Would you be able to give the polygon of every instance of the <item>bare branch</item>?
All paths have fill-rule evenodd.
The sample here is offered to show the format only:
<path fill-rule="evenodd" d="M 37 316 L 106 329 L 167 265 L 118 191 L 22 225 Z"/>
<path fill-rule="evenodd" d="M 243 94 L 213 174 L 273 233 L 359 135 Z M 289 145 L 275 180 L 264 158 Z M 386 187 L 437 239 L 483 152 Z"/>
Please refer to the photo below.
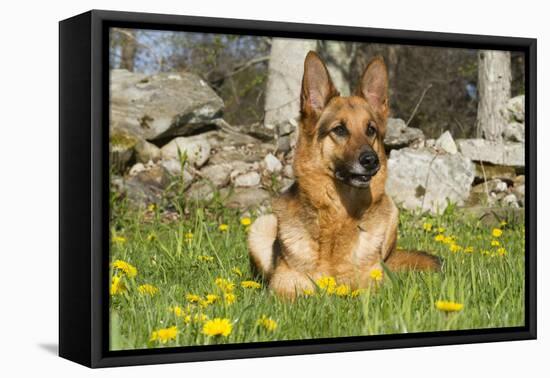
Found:
<path fill-rule="evenodd" d="M 417 111 L 427 92 L 432 86 L 432 84 L 429 84 L 423 91 L 418 102 L 417 103 L 411 115 L 406 123 L 406 126 L 408 126 L 414 117 Z"/>
<path fill-rule="evenodd" d="M 222 81 L 243 71 L 255 65 L 269 60 L 269 56 L 260 56 L 262 57 L 257 57 L 249 60 L 236 66 L 233 70 L 219 79 L 218 80 L 218 81 Z"/>

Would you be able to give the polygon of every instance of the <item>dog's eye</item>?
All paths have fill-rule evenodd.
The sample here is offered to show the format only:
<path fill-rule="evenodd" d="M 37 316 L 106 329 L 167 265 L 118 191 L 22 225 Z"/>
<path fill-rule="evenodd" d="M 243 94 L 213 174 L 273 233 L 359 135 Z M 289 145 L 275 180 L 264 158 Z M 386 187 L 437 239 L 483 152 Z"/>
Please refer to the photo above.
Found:
<path fill-rule="evenodd" d="M 335 134 L 340 137 L 343 137 L 348 135 L 348 131 L 346 127 L 344 125 L 340 124 L 339 125 L 333 128 L 332 131 Z"/>
<path fill-rule="evenodd" d="M 369 122 L 367 127 L 367 131 L 366 132 L 368 137 L 372 137 L 375 136 L 377 131 L 373 122 Z"/>

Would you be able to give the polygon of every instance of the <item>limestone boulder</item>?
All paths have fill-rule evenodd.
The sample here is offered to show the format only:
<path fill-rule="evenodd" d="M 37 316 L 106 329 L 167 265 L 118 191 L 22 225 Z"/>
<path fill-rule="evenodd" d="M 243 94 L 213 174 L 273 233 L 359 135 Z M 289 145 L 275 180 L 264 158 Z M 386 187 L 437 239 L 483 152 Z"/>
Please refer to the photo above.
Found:
<path fill-rule="evenodd" d="M 475 174 L 475 168 L 472 162 L 467 158 L 458 153 L 453 155 L 449 154 L 438 154 L 430 149 L 419 149 L 406 148 L 399 150 L 392 150 L 388 162 L 388 177 L 386 185 L 386 190 L 396 203 L 407 209 L 414 210 L 430 211 L 432 213 L 440 213 L 445 210 L 449 203 L 463 204 L 468 197 Z"/>

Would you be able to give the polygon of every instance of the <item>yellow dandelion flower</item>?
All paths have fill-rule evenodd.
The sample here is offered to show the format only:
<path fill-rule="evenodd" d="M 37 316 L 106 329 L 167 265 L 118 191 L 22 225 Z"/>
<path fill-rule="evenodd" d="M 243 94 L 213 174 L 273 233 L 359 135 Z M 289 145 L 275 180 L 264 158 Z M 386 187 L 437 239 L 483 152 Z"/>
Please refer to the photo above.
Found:
<path fill-rule="evenodd" d="M 485 250 L 481 250 L 481 254 L 484 255 L 489 255 L 490 253 L 489 251 L 484 249 Z"/>
<path fill-rule="evenodd" d="M 342 285 L 337 286 L 335 290 L 335 294 L 338 296 L 346 296 L 350 294 L 351 290 L 349 286 L 344 284 L 340 284 Z"/>
<path fill-rule="evenodd" d="M 353 298 L 357 297 L 362 293 L 363 293 L 364 290 L 362 289 L 355 289 L 357 290 L 353 290 L 350 294 L 351 297 Z"/>
<path fill-rule="evenodd" d="M 432 231 L 433 225 L 430 223 L 424 223 L 423 225 L 423 229 L 428 232 Z"/>
<path fill-rule="evenodd" d="M 445 238 L 445 236 L 441 234 L 439 234 L 435 236 L 434 239 L 435 241 L 439 242 L 443 242 L 443 241 Z"/>
<path fill-rule="evenodd" d="M 232 267 L 232 272 L 237 275 L 237 276 L 242 277 L 243 275 L 242 271 L 239 268 L 235 267 L 233 269 Z"/>
<path fill-rule="evenodd" d="M 157 238 L 157 237 L 155 233 L 151 233 L 147 236 L 147 240 L 148 242 L 152 242 L 156 240 Z"/>
<path fill-rule="evenodd" d="M 265 329 L 270 332 L 274 332 L 277 328 L 277 326 L 278 326 L 276 321 L 270 318 L 265 315 L 263 315 L 258 319 L 257 323 L 259 326 Z"/>
<path fill-rule="evenodd" d="M 381 281 L 383 278 L 383 274 L 382 270 L 375 268 L 370 271 L 369 275 L 371 279 L 377 282 Z"/>
<path fill-rule="evenodd" d="M 469 246 L 465 248 L 464 251 L 466 253 L 472 253 L 474 252 L 474 248 L 471 246 Z"/>
<path fill-rule="evenodd" d="M 449 244 L 454 243 L 455 239 L 453 236 L 448 236 L 444 237 L 444 238 L 442 242 L 445 244 Z"/>
<path fill-rule="evenodd" d="M 205 255 L 200 255 L 196 258 L 201 262 L 212 262 L 214 259 L 214 257 Z"/>
<path fill-rule="evenodd" d="M 438 233 L 441 234 L 445 232 L 447 230 L 443 227 L 438 227 L 437 230 Z"/>
<path fill-rule="evenodd" d="M 121 294 L 127 291 L 127 289 L 123 281 L 121 276 L 116 275 L 112 277 L 112 279 L 110 289 L 110 294 L 112 295 L 116 295 Z"/>
<path fill-rule="evenodd" d="M 147 210 L 150 211 L 154 211 L 156 208 L 156 204 L 154 203 L 152 203 L 148 205 Z"/>
<path fill-rule="evenodd" d="M 435 307 L 439 310 L 445 312 L 455 312 L 459 311 L 463 309 L 463 304 L 457 303 L 455 302 L 438 300 L 437 302 L 436 300 Z"/>
<path fill-rule="evenodd" d="M 234 290 L 235 286 L 235 284 L 229 280 L 222 278 L 217 278 L 215 281 L 216 286 L 222 290 L 224 292 L 231 292 Z"/>
<path fill-rule="evenodd" d="M 218 228 L 220 230 L 218 231 L 226 232 L 228 230 L 229 226 L 226 224 L 220 224 Z"/>
<path fill-rule="evenodd" d="M 302 292 L 303 295 L 306 296 L 313 296 L 315 293 L 315 291 L 311 289 L 304 289 Z"/>
<path fill-rule="evenodd" d="M 325 288 L 325 292 L 329 295 L 333 295 L 336 289 L 336 287 L 331 287 L 333 286 L 329 287 L 326 290 Z"/>
<path fill-rule="evenodd" d="M 491 246 L 495 247 L 499 247 L 500 246 L 500 242 L 497 240 L 492 240 L 491 242 Z"/>
<path fill-rule="evenodd" d="M 202 333 L 208 336 L 221 336 L 228 337 L 232 331 L 232 325 L 229 319 L 225 318 L 214 318 L 216 319 L 206 321 L 205 325 L 204 323 Z"/>
<path fill-rule="evenodd" d="M 148 295 L 153 296 L 158 293 L 159 289 L 159 288 L 154 286 L 150 284 L 143 284 L 138 287 L 138 292 L 143 295 Z"/>
<path fill-rule="evenodd" d="M 501 247 L 497 249 L 497 252 L 499 256 L 503 256 L 507 254 L 507 252 L 505 248 L 503 247 Z"/>
<path fill-rule="evenodd" d="M 225 293 L 224 296 L 224 302 L 228 305 L 229 305 L 233 304 L 236 300 L 236 295 L 232 293 Z"/>
<path fill-rule="evenodd" d="M 219 300 L 221 298 L 218 295 L 214 294 L 209 294 L 207 295 L 206 296 L 206 301 L 210 304 L 211 304 Z"/>
<path fill-rule="evenodd" d="M 507 222 L 503 220 L 503 221 L 500 222 L 500 226 L 503 227 L 507 225 Z"/>
<path fill-rule="evenodd" d="M 159 292 L 159 288 L 155 286 L 148 284 L 138 285 L 138 291 L 140 294 L 144 294 L 152 296 Z"/>
<path fill-rule="evenodd" d="M 244 217 L 243 219 L 242 217 L 240 221 L 241 225 L 246 226 L 250 226 L 251 224 L 252 223 L 250 218 L 248 217 Z"/>
<path fill-rule="evenodd" d="M 118 270 L 123 272 L 127 277 L 131 278 L 136 276 L 137 274 L 137 268 L 127 262 L 126 262 L 122 260 L 117 260 L 112 263 L 113 268 L 118 269 Z"/>
<path fill-rule="evenodd" d="M 453 243 L 449 245 L 449 250 L 454 253 L 458 252 L 462 250 L 462 247 L 459 245 L 455 243 Z"/>
<path fill-rule="evenodd" d="M 165 343 L 171 340 L 175 340 L 177 335 L 178 330 L 176 326 L 171 327 L 157 330 L 152 332 L 150 339 L 150 341 L 160 341 L 161 343 Z"/>
<path fill-rule="evenodd" d="M 208 316 L 207 315 L 202 313 L 197 313 L 199 314 L 195 314 L 192 319 L 194 323 L 202 323 L 208 320 Z"/>
<path fill-rule="evenodd" d="M 127 241 L 127 239 L 123 236 L 113 235 L 112 238 L 112 242 L 115 244 L 122 245 L 126 243 Z"/>
<path fill-rule="evenodd" d="M 173 313 L 177 317 L 181 317 L 185 316 L 185 310 L 179 306 L 172 306 L 174 307 L 169 307 L 169 311 Z"/>
<path fill-rule="evenodd" d="M 498 228 L 493 228 L 491 233 L 494 238 L 497 238 L 501 236 L 503 232 L 502 229 Z"/>
<path fill-rule="evenodd" d="M 201 307 L 206 307 L 220 300 L 220 298 L 218 295 L 214 294 L 209 294 L 207 295 L 206 295 L 205 299 L 201 299 L 199 303 Z"/>
<path fill-rule="evenodd" d="M 193 233 L 189 232 L 188 232 L 184 234 L 184 237 L 185 241 L 189 243 L 192 242 L 194 236 Z"/>
<path fill-rule="evenodd" d="M 189 293 L 189 294 L 186 295 L 186 299 L 191 303 L 197 303 L 201 301 L 201 299 L 199 295 Z"/>
<path fill-rule="evenodd" d="M 192 319 L 192 316 L 190 314 L 186 314 L 183 318 L 184 322 L 187 324 L 191 323 Z"/>
<path fill-rule="evenodd" d="M 336 286 L 336 281 L 334 277 L 326 276 L 322 276 L 324 277 L 319 278 L 316 282 L 319 287 L 320 288 L 329 291 L 334 290 Z"/>
<path fill-rule="evenodd" d="M 241 286 L 242 288 L 253 289 L 259 289 L 261 286 L 261 284 L 257 282 L 253 281 L 243 281 L 241 282 Z"/>

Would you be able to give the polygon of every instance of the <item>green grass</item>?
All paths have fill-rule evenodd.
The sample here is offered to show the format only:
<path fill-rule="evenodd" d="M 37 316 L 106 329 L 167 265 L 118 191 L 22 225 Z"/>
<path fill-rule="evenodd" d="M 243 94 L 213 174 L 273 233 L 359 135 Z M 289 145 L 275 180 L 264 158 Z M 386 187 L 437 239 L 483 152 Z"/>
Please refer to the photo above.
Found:
<path fill-rule="evenodd" d="M 443 273 L 385 273 L 385 282 L 375 290 L 364 291 L 359 297 L 340 297 L 320 292 L 313 296 L 300 298 L 294 302 L 281 300 L 270 294 L 263 284 L 260 289 L 243 289 L 240 285 L 241 280 L 252 280 L 246 244 L 246 227 L 240 224 L 241 213 L 223 207 L 216 199 L 206 207 L 195 204 L 180 204 L 179 220 L 165 221 L 162 206 L 152 211 L 130 209 L 119 197 L 112 197 L 111 234 L 122 238 L 111 246 L 111 261 L 124 260 L 137 268 L 138 274 L 133 278 L 122 277 L 126 292 L 111 296 L 111 350 L 136 349 L 165 346 L 179 346 L 319 338 L 518 326 L 524 325 L 524 225 L 506 224 L 498 240 L 506 250 L 506 254 L 500 257 L 495 246 L 491 246 L 491 228 L 474 219 L 466 218 L 452 208 L 443 215 L 436 217 L 401 212 L 398 247 L 429 251 L 445 259 Z M 211 318 L 228 318 L 233 326 L 229 336 L 210 337 L 202 333 L 203 323 L 192 321 L 188 324 L 168 309 L 174 306 L 187 307 L 186 294 L 222 294 L 213 281 L 220 276 L 235 283 L 236 300 L 231 306 L 219 301 L 206 307 L 193 306 L 192 314 L 202 313 Z M 424 230 L 423 223 L 431 223 L 434 229 L 444 227 L 446 236 L 454 236 L 457 244 L 464 248 L 472 246 L 473 252 L 451 252 L 448 244 L 433 240 L 437 232 Z M 154 330 L 177 326 L 177 337 L 165 343 L 149 340 Z M 462 311 L 448 314 L 435 309 L 436 300 L 456 301 L 464 305 Z M 257 321 L 264 314 L 277 322 L 276 330 L 271 332 L 258 325 Z M 152 284 L 160 290 L 153 296 L 140 294 L 137 287 L 143 284 Z M 219 231 L 219 224 L 228 224 L 228 231 Z M 199 256 L 210 256 L 213 261 L 201 261 Z M 243 273 L 241 278 L 232 269 L 237 268 Z M 111 274 L 122 274 L 116 269 L 111 268 Z M 185 235 L 190 232 L 194 235 L 190 241 Z"/>

